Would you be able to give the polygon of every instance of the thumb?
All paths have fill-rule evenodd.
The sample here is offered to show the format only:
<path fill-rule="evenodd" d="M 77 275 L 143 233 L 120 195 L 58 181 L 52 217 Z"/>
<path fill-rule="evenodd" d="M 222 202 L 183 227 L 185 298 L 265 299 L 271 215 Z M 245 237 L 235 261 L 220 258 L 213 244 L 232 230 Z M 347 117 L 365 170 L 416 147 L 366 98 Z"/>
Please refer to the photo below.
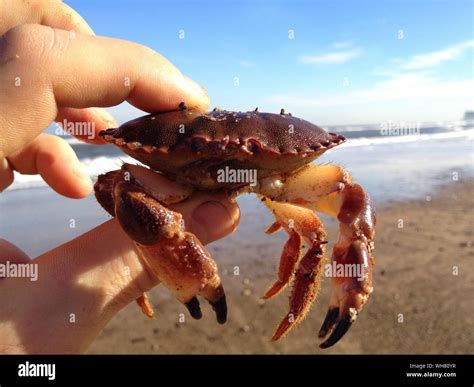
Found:
<path fill-rule="evenodd" d="M 240 214 L 239 207 L 224 194 L 194 193 L 192 198 L 181 203 L 170 206 L 171 210 L 181 213 L 185 222 L 185 226 L 186 230 L 196 235 L 203 244 L 207 244 L 222 238 L 231 233 L 237 228 L 240 218 Z"/>

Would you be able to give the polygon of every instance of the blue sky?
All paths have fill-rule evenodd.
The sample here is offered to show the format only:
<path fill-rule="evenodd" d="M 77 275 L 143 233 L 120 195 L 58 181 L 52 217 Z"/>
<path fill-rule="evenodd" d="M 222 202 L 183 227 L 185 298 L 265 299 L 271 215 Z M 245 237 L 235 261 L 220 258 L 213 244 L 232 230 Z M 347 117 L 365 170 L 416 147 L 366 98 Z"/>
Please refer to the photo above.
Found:
<path fill-rule="evenodd" d="M 97 34 L 131 40 L 151 47 L 166 56 L 186 74 L 207 88 L 213 105 L 232 110 L 249 110 L 257 106 L 263 111 L 278 111 L 282 107 L 296 115 L 322 125 L 374 123 L 390 120 L 421 121 L 460 120 L 465 110 L 474 108 L 474 72 L 473 1 L 361 1 L 357 0 L 333 1 L 161 1 L 80 0 L 67 2 L 87 20 Z M 128 106 L 122 105 L 112 110 L 120 122 L 141 114 Z M 184 33 L 184 39 L 180 39 L 180 31 Z"/>

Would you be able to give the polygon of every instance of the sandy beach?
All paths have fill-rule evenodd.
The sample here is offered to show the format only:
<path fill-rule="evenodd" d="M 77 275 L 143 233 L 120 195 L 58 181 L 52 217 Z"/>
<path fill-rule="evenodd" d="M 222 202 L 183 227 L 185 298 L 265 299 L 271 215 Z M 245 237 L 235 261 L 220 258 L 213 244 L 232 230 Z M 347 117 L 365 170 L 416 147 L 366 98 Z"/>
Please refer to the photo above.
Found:
<path fill-rule="evenodd" d="M 229 320 L 223 327 L 216 323 L 213 312 L 207 304 L 203 307 L 204 318 L 198 321 L 192 320 L 183 306 L 163 288 L 156 288 L 149 294 L 158 316 L 155 321 L 147 319 L 134 304 L 129 305 L 113 319 L 90 349 L 89 353 L 228 354 L 323 353 L 383 354 L 387 353 L 472 353 L 474 346 L 474 304 L 472 296 L 474 292 L 473 191 L 474 181 L 453 181 L 420 200 L 393 202 L 378 207 L 376 246 L 375 290 L 367 306 L 347 335 L 334 347 L 327 350 L 319 350 L 317 333 L 327 310 L 330 280 L 324 279 L 319 297 L 306 319 L 284 339 L 276 343 L 270 341 L 273 330 L 287 311 L 288 290 L 276 298 L 263 302 L 260 297 L 275 278 L 279 253 L 286 236 L 282 233 L 272 236 L 264 236 L 245 239 L 254 231 L 252 224 L 267 220 L 243 217 L 240 232 L 208 247 L 219 264 L 227 294 L 229 309 Z M 325 223 L 332 242 L 336 234 L 336 222 L 330 221 Z M 234 275 L 234 266 L 239 266 L 239 276 Z M 403 219 L 403 228 L 399 228 L 399 219 Z M 180 322 L 181 313 L 185 316 L 184 322 Z"/>

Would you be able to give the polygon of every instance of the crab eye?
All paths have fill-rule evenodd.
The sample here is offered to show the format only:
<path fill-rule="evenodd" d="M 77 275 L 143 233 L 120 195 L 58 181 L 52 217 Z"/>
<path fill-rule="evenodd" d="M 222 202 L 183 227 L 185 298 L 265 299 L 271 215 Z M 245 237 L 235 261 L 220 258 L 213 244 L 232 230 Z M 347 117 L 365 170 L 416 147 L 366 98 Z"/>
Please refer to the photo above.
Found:
<path fill-rule="evenodd" d="M 258 144 L 253 141 L 248 141 L 246 145 L 247 148 L 249 152 L 254 153 L 258 153 L 259 149 L 259 148 Z"/>

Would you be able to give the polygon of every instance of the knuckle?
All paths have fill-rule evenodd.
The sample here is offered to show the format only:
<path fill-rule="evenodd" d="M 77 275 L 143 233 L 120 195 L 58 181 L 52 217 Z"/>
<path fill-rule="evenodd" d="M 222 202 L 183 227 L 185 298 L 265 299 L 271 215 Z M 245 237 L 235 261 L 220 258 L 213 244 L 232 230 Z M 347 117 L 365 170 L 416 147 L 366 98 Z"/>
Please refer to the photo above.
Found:
<path fill-rule="evenodd" d="M 66 50 L 69 44 L 70 37 L 67 31 L 60 31 L 47 26 L 32 24 L 24 24 L 12 28 L 1 37 L 0 44 L 0 65 L 13 62 L 17 65 L 21 65 L 22 63 L 26 63 L 30 66 L 33 64 L 38 64 L 45 61 L 51 57 L 56 57 Z"/>
<path fill-rule="evenodd" d="M 0 44 L 0 63 L 4 64 L 13 61 L 19 63 L 22 61 L 29 59 L 36 50 L 37 47 L 41 47 L 42 40 L 39 38 L 40 34 L 38 33 L 41 26 L 29 24 L 22 24 L 24 25 L 19 25 L 12 28 L 3 35 Z"/>

